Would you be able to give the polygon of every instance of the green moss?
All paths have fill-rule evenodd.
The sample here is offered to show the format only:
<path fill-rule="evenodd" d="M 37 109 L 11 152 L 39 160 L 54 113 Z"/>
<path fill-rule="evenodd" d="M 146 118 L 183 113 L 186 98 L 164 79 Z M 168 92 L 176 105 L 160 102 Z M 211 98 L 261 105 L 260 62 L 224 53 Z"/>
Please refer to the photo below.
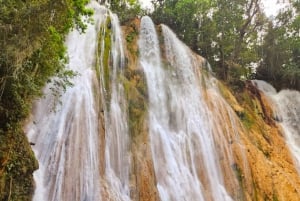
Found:
<path fill-rule="evenodd" d="M 107 30 L 105 33 L 104 39 L 105 43 L 105 46 L 103 58 L 103 65 L 105 83 L 105 87 L 108 91 L 110 88 L 110 65 L 111 45 L 111 31 L 112 30 L 108 29 Z M 110 21 L 108 20 L 107 24 L 110 24 Z"/>
<path fill-rule="evenodd" d="M 220 81 L 218 84 L 218 88 L 222 96 L 227 100 L 229 99 L 228 91 L 225 87 Z"/>
<path fill-rule="evenodd" d="M 148 110 L 147 109 L 147 87 L 144 75 L 142 71 L 134 70 L 129 70 L 127 69 L 125 73 L 126 77 L 122 77 L 122 79 L 128 104 L 128 110 L 129 128 L 132 138 L 136 137 L 137 136 L 142 132 L 144 124 L 145 116 L 146 115 Z"/>
<path fill-rule="evenodd" d="M 246 112 L 239 118 L 241 119 L 244 126 L 248 129 L 250 129 L 253 125 L 255 122 L 254 118 L 247 112 Z"/>
<path fill-rule="evenodd" d="M 242 170 L 237 163 L 235 163 L 231 165 L 231 167 L 235 173 L 237 179 L 239 183 L 239 189 L 236 189 L 236 196 L 238 196 L 234 198 L 237 200 L 245 200 L 244 187 L 245 185 L 244 184 L 245 180 L 244 175 L 242 171 Z"/>
<path fill-rule="evenodd" d="M 106 92 L 106 96 L 109 103 L 110 99 L 110 90 L 111 92 L 110 80 L 111 56 L 111 42 L 112 38 L 111 25 L 111 20 L 108 16 L 105 23 L 100 27 L 100 29 L 98 37 L 98 48 L 97 57 L 96 70 L 97 76 L 101 81 L 100 77 L 104 78 L 103 79 L 103 82 L 104 88 Z"/>
<path fill-rule="evenodd" d="M 237 178 L 240 184 L 242 184 L 244 178 L 242 170 L 238 165 L 239 164 L 234 163 L 232 166 L 232 169 L 235 171 L 236 175 Z"/>
<path fill-rule="evenodd" d="M 250 93 L 245 92 L 243 93 L 242 94 L 243 101 L 248 107 L 253 108 L 254 107 L 253 100 L 253 98 L 248 94 Z"/>
<path fill-rule="evenodd" d="M 279 201 L 279 200 L 276 194 L 273 194 L 273 201 Z"/>
<path fill-rule="evenodd" d="M 138 48 L 136 47 L 136 43 L 138 36 L 138 29 L 139 29 L 133 21 L 129 26 L 126 35 L 125 40 L 126 38 L 126 45 L 127 49 L 131 55 L 131 56 L 136 57 L 138 57 Z"/>
<path fill-rule="evenodd" d="M 0 180 L 0 200 L 8 200 L 25 201 L 30 200 L 34 190 L 33 179 L 32 172 L 38 168 L 38 164 L 35 158 L 28 141 L 25 135 L 20 126 L 16 125 L 14 131 L 10 131 L 4 135 L 3 131 L 0 134 L 1 138 L 0 151 L 0 159 L 1 163 L 0 168 L 1 175 Z"/>
<path fill-rule="evenodd" d="M 126 42 L 128 43 L 132 43 L 134 40 L 136 36 L 137 38 L 137 32 L 135 31 L 133 31 L 129 33 L 126 37 Z"/>

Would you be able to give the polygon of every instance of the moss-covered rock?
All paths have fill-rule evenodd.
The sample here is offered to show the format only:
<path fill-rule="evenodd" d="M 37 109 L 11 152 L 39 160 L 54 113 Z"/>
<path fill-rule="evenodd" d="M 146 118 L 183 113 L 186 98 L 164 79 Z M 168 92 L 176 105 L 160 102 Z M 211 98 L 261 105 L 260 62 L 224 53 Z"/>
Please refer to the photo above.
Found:
<path fill-rule="evenodd" d="M 146 78 L 142 69 L 139 64 L 138 37 L 138 33 L 140 21 L 135 19 L 123 27 L 124 36 L 126 43 L 126 68 L 121 79 L 124 85 L 125 93 L 128 105 L 128 116 L 129 130 L 131 137 L 131 149 L 133 157 L 130 179 L 131 181 L 131 197 L 133 200 L 148 201 L 158 201 L 159 199 L 158 193 L 156 187 L 156 180 L 151 152 L 149 131 L 148 124 L 148 95 Z"/>
<path fill-rule="evenodd" d="M 134 71 L 130 73 L 131 77 L 128 78 L 130 79 L 125 78 L 123 79 L 125 90 L 126 95 L 128 103 L 128 109 L 129 129 L 130 133 L 134 141 L 134 137 L 138 135 L 142 132 L 143 128 L 143 123 L 147 113 L 147 99 L 146 95 L 147 91 L 146 89 L 147 87 L 143 73 L 140 71 Z"/>
<path fill-rule="evenodd" d="M 235 112 L 242 125 L 234 132 L 238 132 L 243 148 L 246 152 L 241 152 L 241 149 L 234 149 L 234 153 L 236 160 L 235 168 L 237 177 L 242 184 L 242 190 L 244 195 L 244 200 L 296 200 L 300 199 L 300 193 L 299 188 L 300 182 L 300 178 L 296 169 L 291 155 L 283 137 L 280 128 L 272 118 L 272 110 L 267 98 L 256 88 L 249 81 L 243 90 L 238 93 L 233 93 L 229 88 L 224 85 L 220 85 L 220 92 Z M 248 165 L 241 163 L 243 158 L 247 161 Z"/>
<path fill-rule="evenodd" d="M 0 163 L 1 161 L 0 170 L 0 200 L 30 201 L 34 190 L 33 176 L 32 172 L 38 168 L 38 164 L 33 152 L 27 139 L 24 132 L 20 128 L 13 131 L 6 133 L 0 133 L 1 142 L 0 147 Z"/>
<path fill-rule="evenodd" d="M 105 23 L 103 23 L 101 27 L 98 36 L 98 44 L 97 59 L 96 68 L 97 76 L 99 79 L 103 77 L 103 80 L 100 80 L 104 86 L 105 94 L 108 101 L 109 103 L 110 99 L 111 88 L 110 84 L 111 80 L 110 76 L 111 64 L 112 64 L 111 59 L 111 44 L 112 36 L 111 25 L 111 21 L 110 17 L 107 17 Z M 99 76 L 102 74 L 103 76 Z"/>

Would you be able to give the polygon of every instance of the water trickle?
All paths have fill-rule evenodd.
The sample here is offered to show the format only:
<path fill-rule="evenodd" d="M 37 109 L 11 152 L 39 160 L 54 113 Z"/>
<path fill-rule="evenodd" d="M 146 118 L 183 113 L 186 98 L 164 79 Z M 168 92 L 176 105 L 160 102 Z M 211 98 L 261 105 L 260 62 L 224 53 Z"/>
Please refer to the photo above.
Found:
<path fill-rule="evenodd" d="M 140 53 L 140 63 L 146 75 L 149 95 L 149 128 L 152 153 L 157 182 L 157 186 L 161 200 L 165 201 L 170 200 L 232 200 L 226 191 L 224 186 L 214 142 L 213 129 L 209 119 L 210 111 L 205 103 L 200 85 L 201 81 L 197 75 L 197 66 L 192 54 L 185 45 L 180 42 L 167 26 L 162 25 L 162 31 L 164 39 L 165 51 L 167 62 L 163 64 L 160 57 L 159 44 L 153 23 L 149 17 L 143 17 L 141 21 L 141 27 L 139 43 Z"/>
<path fill-rule="evenodd" d="M 106 130 L 105 134 L 106 138 L 105 157 L 106 163 L 105 176 L 113 195 L 113 199 L 123 201 L 130 200 L 129 181 L 129 170 L 131 158 L 129 150 L 129 139 L 127 119 L 126 109 L 127 105 L 125 98 L 124 89 L 122 83 L 120 82 L 119 75 L 123 73 L 123 70 L 125 61 L 122 37 L 122 35 L 118 19 L 115 14 L 110 13 L 111 27 L 112 31 L 111 40 L 111 46 L 112 68 L 110 69 L 111 73 L 111 94 L 109 107 L 104 110 Z M 104 76 L 104 73 L 100 74 Z M 102 91 L 104 91 L 103 87 Z"/>
<path fill-rule="evenodd" d="M 256 85 L 258 89 L 262 91 L 269 99 L 271 103 L 273 111 L 274 118 L 279 124 L 283 129 L 286 142 L 294 158 L 294 161 L 298 169 L 299 174 L 300 172 L 300 136 L 299 132 L 300 128 L 299 121 L 300 123 L 300 94 L 298 91 L 290 90 L 283 90 L 278 93 L 276 91 L 271 85 L 263 81 L 259 80 L 253 80 L 254 85 Z"/>
<path fill-rule="evenodd" d="M 127 118 L 125 111 L 126 103 L 124 98 L 122 86 L 118 80 L 118 76 L 122 71 L 124 60 L 124 55 L 122 43 L 122 36 L 117 17 L 105 8 L 100 6 L 96 1 L 92 1 L 88 6 L 94 10 L 94 23 L 88 25 L 85 35 L 75 30 L 68 35 L 66 43 L 68 50 L 70 69 L 79 73 L 73 80 L 74 87 L 68 89 L 59 100 L 62 104 L 57 106 L 56 112 L 52 111 L 52 103 L 54 98 L 49 90 L 50 86 L 45 90 L 46 97 L 37 101 L 33 114 L 32 121 L 27 127 L 29 141 L 36 143 L 33 148 L 39 162 L 40 167 L 34 174 L 36 188 L 33 200 L 38 201 L 94 201 L 110 199 L 115 200 L 129 200 L 129 187 L 128 181 L 130 158 L 128 144 Z M 100 28 L 106 26 L 109 17 L 111 25 L 111 45 L 110 54 L 112 59 L 110 68 L 111 74 L 109 79 L 111 88 L 111 96 L 108 101 L 103 92 L 103 72 L 100 78 L 96 78 L 97 74 L 94 69 L 97 59 L 104 60 L 97 57 L 97 44 L 104 44 L 98 41 Z M 101 155 L 104 151 L 105 166 L 101 166 Z M 101 118 L 104 112 L 104 125 L 101 125 Z M 101 135 L 101 128 L 105 128 L 103 133 Z M 100 137 L 104 135 L 104 140 Z"/>

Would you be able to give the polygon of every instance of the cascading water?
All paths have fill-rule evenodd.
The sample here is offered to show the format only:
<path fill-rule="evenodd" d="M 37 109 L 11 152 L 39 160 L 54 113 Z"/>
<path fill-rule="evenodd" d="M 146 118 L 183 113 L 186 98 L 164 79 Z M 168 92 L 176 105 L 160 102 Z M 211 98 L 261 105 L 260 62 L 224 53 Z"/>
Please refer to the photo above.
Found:
<path fill-rule="evenodd" d="M 68 90 L 60 99 L 61 104 L 53 113 L 52 108 L 53 97 L 50 90 L 46 89 L 46 97 L 37 102 L 33 114 L 32 122 L 27 127 L 29 140 L 35 143 L 34 150 L 40 165 L 39 169 L 34 174 L 36 188 L 33 200 L 40 201 L 63 201 L 76 200 L 89 201 L 102 200 L 104 196 L 113 200 L 129 200 L 129 161 L 128 135 L 125 109 L 126 105 L 121 84 L 118 81 L 118 75 L 124 63 L 124 54 L 122 44 L 122 37 L 117 17 L 105 8 L 100 6 L 96 1 L 92 1 L 89 6 L 94 10 L 94 23 L 88 25 L 85 35 L 75 30 L 70 33 L 66 42 L 69 58 L 69 68 L 79 73 L 73 80 L 74 86 Z M 101 77 L 97 79 L 94 67 L 96 63 L 97 42 L 100 28 L 107 26 L 108 20 L 111 31 L 112 48 L 108 50 L 112 58 L 111 73 L 109 80 L 111 88 L 111 95 L 109 99 L 104 95 L 104 73 L 100 73 Z M 100 126 L 105 128 L 105 140 L 100 138 Z M 105 167 L 100 164 L 101 155 L 105 151 Z M 99 125 L 101 113 L 104 113 L 105 125 Z M 101 99 L 103 110 L 98 104 Z M 103 53 L 98 60 L 103 61 Z"/>
<path fill-rule="evenodd" d="M 139 42 L 140 54 L 140 63 L 146 75 L 149 95 L 149 120 L 150 138 L 155 171 L 157 180 L 157 186 L 161 200 L 165 201 L 170 200 L 232 200 L 225 189 L 213 137 L 212 126 L 209 119 L 210 111 L 204 101 L 204 96 L 201 92 L 200 84 L 201 80 L 197 76 L 196 71 L 191 52 L 186 48 L 166 26 L 162 25 L 162 30 L 167 61 L 169 62 L 163 67 L 160 57 L 159 44 L 154 25 L 149 17 L 143 17 L 141 21 L 141 30 Z"/>
<path fill-rule="evenodd" d="M 257 87 L 260 90 L 270 99 L 274 115 L 274 119 L 276 119 L 281 126 L 288 146 L 294 158 L 294 161 L 298 169 L 299 174 L 300 172 L 300 136 L 299 132 L 300 128 L 299 121 L 300 123 L 300 94 L 298 91 L 288 90 L 283 90 L 278 93 L 277 94 L 276 89 L 269 84 L 263 81 L 259 80 L 254 80 L 253 82 Z"/>
<path fill-rule="evenodd" d="M 127 53 L 123 44 L 123 36 L 117 17 L 94 0 L 88 6 L 94 10 L 94 23 L 88 25 L 85 35 L 75 30 L 70 33 L 66 42 L 70 59 L 69 68 L 79 73 L 73 80 L 74 86 L 68 89 L 59 100 L 60 104 L 53 110 L 54 97 L 49 86 L 45 89 L 46 97 L 37 101 L 34 108 L 32 120 L 26 128 L 30 142 L 35 144 L 33 148 L 40 165 L 39 170 L 34 173 L 36 188 L 33 201 L 96 201 L 100 200 L 123 201 L 137 200 L 188 201 L 221 201 L 261 199 L 274 198 L 282 187 L 258 192 L 265 184 L 262 180 L 267 180 L 269 186 L 284 180 L 290 182 L 295 175 L 286 173 L 283 178 L 278 175 L 282 162 L 269 151 L 269 143 L 274 143 L 265 131 L 266 144 L 257 130 L 244 130 L 245 111 L 220 87 L 220 83 L 201 67 L 209 67 L 204 59 L 196 55 L 183 44 L 167 26 L 163 25 L 159 27 L 161 35 L 159 41 L 154 24 L 149 17 L 142 17 L 138 46 L 134 46 L 139 22 L 136 20 L 123 29 L 128 32 Z M 299 131 L 300 96 L 298 92 L 284 91 L 277 94 L 273 88 L 259 81 L 255 81 L 259 88 L 264 91 L 273 103 L 276 116 L 285 132 L 287 141 L 296 160 L 300 162 L 299 153 L 300 140 L 297 131 Z M 138 54 L 143 73 L 136 65 Z M 261 179 L 259 171 L 263 172 L 265 177 Z M 259 140 L 254 139 L 254 135 L 260 136 Z M 265 179 L 270 175 L 277 175 L 269 179 Z M 255 157 L 260 157 L 259 164 Z M 276 159 L 271 164 L 272 156 Z M 147 100 L 149 104 L 148 111 L 146 105 Z"/>
<path fill-rule="evenodd" d="M 129 145 L 129 138 L 127 120 L 126 109 L 127 105 L 125 99 L 124 89 L 122 84 L 121 84 L 118 76 L 123 72 L 125 61 L 123 46 L 122 35 L 117 16 L 114 14 L 110 13 L 111 27 L 112 31 L 111 40 L 111 51 L 110 53 L 112 58 L 111 81 L 111 89 L 110 103 L 108 108 L 106 108 L 104 112 L 106 129 L 105 136 L 106 136 L 105 143 L 105 153 L 106 167 L 105 171 L 106 179 L 110 188 L 112 189 L 111 194 L 112 198 L 117 201 L 123 201 L 130 200 L 129 181 L 130 154 Z M 104 76 L 104 68 L 103 59 L 100 58 L 100 74 Z M 107 94 L 105 87 L 105 77 L 102 80 L 102 93 Z M 105 44 L 102 43 L 102 52 L 105 52 Z M 106 32 L 105 27 L 102 31 Z"/>

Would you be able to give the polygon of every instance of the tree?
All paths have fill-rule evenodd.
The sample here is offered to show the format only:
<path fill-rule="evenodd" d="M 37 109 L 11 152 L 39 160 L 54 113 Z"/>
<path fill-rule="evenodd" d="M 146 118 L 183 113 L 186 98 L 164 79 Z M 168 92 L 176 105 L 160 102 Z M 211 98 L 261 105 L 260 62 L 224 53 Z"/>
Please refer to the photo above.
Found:
<path fill-rule="evenodd" d="M 212 65 L 219 78 L 230 81 L 239 79 L 241 75 L 247 76 L 247 70 L 251 63 L 258 62 L 259 59 L 257 55 L 258 37 L 257 32 L 262 28 L 264 18 L 260 8 L 260 0 L 253 0 L 249 1 L 245 0 L 183 0 L 179 1 L 175 0 L 156 1 L 153 17 L 156 23 L 164 23 L 171 27 L 184 42 L 188 45 L 196 52 L 207 58 Z"/>
<path fill-rule="evenodd" d="M 67 76 L 72 74 L 64 68 L 67 61 L 66 54 L 66 49 L 64 46 L 64 38 L 71 28 L 75 27 L 83 32 L 87 24 L 82 20 L 81 16 L 88 16 L 92 14 L 91 10 L 84 8 L 88 0 L 64 0 L 60 1 L 42 0 L 31 0 L 25 1 L 11 0 L 1 2 L 0 11 L 0 45 L 3 49 L 0 53 L 0 129 L 6 130 L 10 128 L 12 124 L 17 124 L 27 116 L 30 109 L 31 101 L 37 96 L 41 95 L 41 90 L 48 80 L 53 76 L 62 76 L 64 81 Z"/>
<path fill-rule="evenodd" d="M 299 1 L 294 1 L 290 6 L 290 8 L 282 11 L 277 15 L 274 22 L 270 21 L 267 29 L 262 48 L 262 61 L 259 66 L 257 70 L 257 78 L 265 80 L 273 84 L 277 89 L 286 88 L 292 88 L 300 90 L 300 32 Z"/>
<path fill-rule="evenodd" d="M 122 1 L 116 0 L 111 0 L 110 2 L 109 0 L 109 5 L 110 9 L 118 15 L 119 20 L 121 24 L 124 24 L 128 22 L 132 19 L 140 15 L 144 12 L 141 8 L 141 6 L 138 0 L 120 0 Z"/>

